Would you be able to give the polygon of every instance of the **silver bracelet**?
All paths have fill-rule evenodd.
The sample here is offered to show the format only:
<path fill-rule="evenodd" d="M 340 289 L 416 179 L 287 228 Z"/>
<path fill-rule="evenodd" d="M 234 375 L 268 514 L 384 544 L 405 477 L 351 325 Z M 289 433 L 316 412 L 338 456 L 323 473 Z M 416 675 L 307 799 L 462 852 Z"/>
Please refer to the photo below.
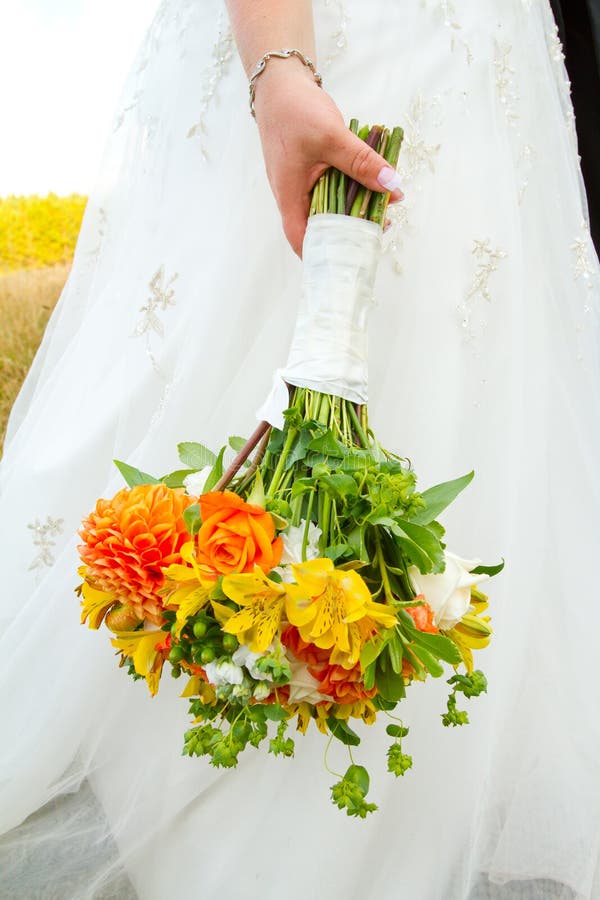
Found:
<path fill-rule="evenodd" d="M 317 72 L 313 61 L 299 50 L 294 48 L 269 51 L 265 53 L 255 66 L 249 78 L 249 91 L 250 111 L 252 116 L 255 117 L 255 109 L 254 102 L 255 98 L 256 82 L 258 78 L 264 71 L 269 60 L 274 57 L 278 58 L 287 59 L 294 57 L 298 58 L 302 63 L 310 69 L 318 86 L 322 87 L 322 76 Z"/>

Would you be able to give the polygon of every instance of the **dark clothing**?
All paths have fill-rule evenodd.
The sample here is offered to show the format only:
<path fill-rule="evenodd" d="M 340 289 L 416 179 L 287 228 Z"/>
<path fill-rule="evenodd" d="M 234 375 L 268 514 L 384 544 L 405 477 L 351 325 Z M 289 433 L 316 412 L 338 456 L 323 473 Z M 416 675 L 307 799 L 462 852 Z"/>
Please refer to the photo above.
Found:
<path fill-rule="evenodd" d="M 551 0 L 565 55 L 566 66 L 571 82 L 571 93 L 574 107 L 581 165 L 587 193 L 590 216 L 590 228 L 596 249 L 600 256 L 600 0 Z"/>

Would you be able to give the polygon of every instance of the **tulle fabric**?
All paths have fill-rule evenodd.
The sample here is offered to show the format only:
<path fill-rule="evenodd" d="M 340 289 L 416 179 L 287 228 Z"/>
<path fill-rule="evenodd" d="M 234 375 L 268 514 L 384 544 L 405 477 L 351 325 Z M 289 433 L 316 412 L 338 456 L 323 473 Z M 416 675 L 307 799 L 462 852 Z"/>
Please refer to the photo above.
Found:
<path fill-rule="evenodd" d="M 480 658 L 490 682 L 489 694 L 470 703 L 471 725 L 451 732 L 440 723 L 446 692 L 443 680 L 413 687 L 403 705 L 415 767 L 399 783 L 385 772 L 384 722 L 369 729 L 355 759 L 371 768 L 378 813 L 365 822 L 347 819 L 330 805 L 320 734 L 299 738 L 293 762 L 250 751 L 231 772 L 179 756 L 188 717 L 179 682 L 166 681 L 156 699 L 117 670 L 107 638 L 78 625 L 76 526 L 98 496 L 109 496 L 121 485 L 110 460 L 122 458 L 158 474 L 176 467 L 175 441 L 195 438 L 217 448 L 228 434 L 249 433 L 274 371 L 286 359 L 301 282 L 301 268 L 285 244 L 265 176 L 241 67 L 223 34 L 220 3 L 166 0 L 136 60 L 86 215 L 72 273 L 14 411 L 1 471 L 2 635 L 0 658 L 3 739 L 0 748 L 1 897 L 45 898 L 275 897 L 569 900 L 600 897 L 600 692 L 594 642 L 600 623 L 595 561 L 598 543 L 600 412 L 598 265 L 590 244 L 563 68 L 547 0 L 438 2 L 316 3 L 316 19 L 327 86 L 347 117 L 404 125 L 405 201 L 380 268 L 370 330 L 370 414 L 380 441 L 411 458 L 424 486 L 476 468 L 478 478 L 445 518 L 452 550 L 468 557 L 507 558 L 506 572 L 492 584 L 495 642 Z M 329 766 L 344 771 L 347 755 L 333 746 Z"/>

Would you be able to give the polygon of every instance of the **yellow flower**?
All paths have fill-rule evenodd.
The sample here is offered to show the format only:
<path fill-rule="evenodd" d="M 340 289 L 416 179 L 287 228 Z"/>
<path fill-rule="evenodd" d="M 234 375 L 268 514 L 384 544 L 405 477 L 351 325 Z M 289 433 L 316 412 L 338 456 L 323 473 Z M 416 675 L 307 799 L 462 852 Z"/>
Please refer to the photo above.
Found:
<path fill-rule="evenodd" d="M 121 633 L 111 640 L 112 645 L 126 657 L 132 658 L 136 673 L 144 677 L 152 696 L 157 693 L 163 665 L 163 656 L 155 647 L 164 637 L 164 631 L 148 631 L 141 629 L 136 631 Z"/>
<path fill-rule="evenodd" d="M 227 596 L 242 608 L 228 619 L 223 626 L 223 631 L 236 635 L 240 643 L 247 644 L 253 653 L 263 653 L 273 640 L 281 622 L 286 595 L 286 587 L 269 579 L 259 567 L 255 565 L 254 572 L 225 576 L 222 583 L 222 589 Z"/>
<path fill-rule="evenodd" d="M 211 591 L 214 587 L 214 575 L 211 579 L 204 568 L 198 565 L 195 556 L 193 542 L 188 542 L 182 546 L 180 553 L 185 565 L 173 564 L 165 570 L 166 583 L 164 591 L 166 595 L 165 606 L 176 608 L 176 638 L 180 633 L 188 619 L 205 606 L 209 599 Z"/>
<path fill-rule="evenodd" d="M 474 667 L 472 649 L 484 649 L 489 643 L 493 632 L 489 623 L 491 617 L 482 615 L 487 609 L 489 605 L 487 596 L 473 588 L 471 592 L 471 604 L 475 610 L 466 614 L 452 629 L 442 632 L 454 641 L 458 648 L 469 674 L 473 672 Z"/>
<path fill-rule="evenodd" d="M 302 639 L 323 649 L 333 648 L 329 663 L 350 669 L 358 662 L 362 645 L 377 631 L 379 625 L 392 628 L 396 623 L 396 616 L 390 608 L 373 601 L 366 583 L 356 571 L 335 569 L 333 562 L 326 557 L 291 566 L 298 586 L 289 586 L 286 607 L 287 617 L 290 623 L 298 627 Z"/>
<path fill-rule="evenodd" d="M 77 587 L 76 591 L 81 598 L 81 625 L 87 621 L 89 629 L 98 629 L 102 623 L 107 613 L 118 601 L 117 595 L 111 592 L 103 591 L 96 588 L 85 580 L 82 584 Z M 87 567 L 83 566 L 78 569 L 78 574 L 85 579 L 87 571 Z"/>

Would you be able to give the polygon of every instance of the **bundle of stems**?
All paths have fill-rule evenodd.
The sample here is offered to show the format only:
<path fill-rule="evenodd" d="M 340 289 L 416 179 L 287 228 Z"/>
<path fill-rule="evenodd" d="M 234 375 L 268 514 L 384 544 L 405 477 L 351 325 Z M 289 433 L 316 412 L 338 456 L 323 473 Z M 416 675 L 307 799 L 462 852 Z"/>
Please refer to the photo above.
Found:
<path fill-rule="evenodd" d="M 277 492 L 284 492 L 291 487 L 295 473 L 293 467 L 288 467 L 289 454 L 294 454 L 294 445 L 298 440 L 298 428 L 291 425 L 289 416 L 284 430 L 285 440 L 277 453 L 271 440 L 272 427 L 266 422 L 262 422 L 239 452 L 216 486 L 217 491 L 228 488 L 241 494 L 247 491 L 255 473 L 260 466 L 268 498 L 273 499 Z M 367 407 L 308 388 L 294 388 L 290 394 L 290 409 L 295 410 L 304 420 L 318 421 L 332 431 L 346 448 L 374 448 L 375 442 L 368 426 Z M 372 192 L 336 168 L 331 167 L 324 172 L 313 188 L 310 215 L 332 213 L 356 217 L 375 222 L 384 227 L 390 192 Z M 390 129 L 381 125 L 359 127 L 358 119 L 351 119 L 349 129 L 381 155 L 392 168 L 396 168 L 403 138 L 403 129 L 397 126 Z M 298 524 L 300 505 L 296 502 L 292 509 L 292 524 Z M 238 477 L 239 472 L 255 450 L 254 458 L 250 466 Z"/>

